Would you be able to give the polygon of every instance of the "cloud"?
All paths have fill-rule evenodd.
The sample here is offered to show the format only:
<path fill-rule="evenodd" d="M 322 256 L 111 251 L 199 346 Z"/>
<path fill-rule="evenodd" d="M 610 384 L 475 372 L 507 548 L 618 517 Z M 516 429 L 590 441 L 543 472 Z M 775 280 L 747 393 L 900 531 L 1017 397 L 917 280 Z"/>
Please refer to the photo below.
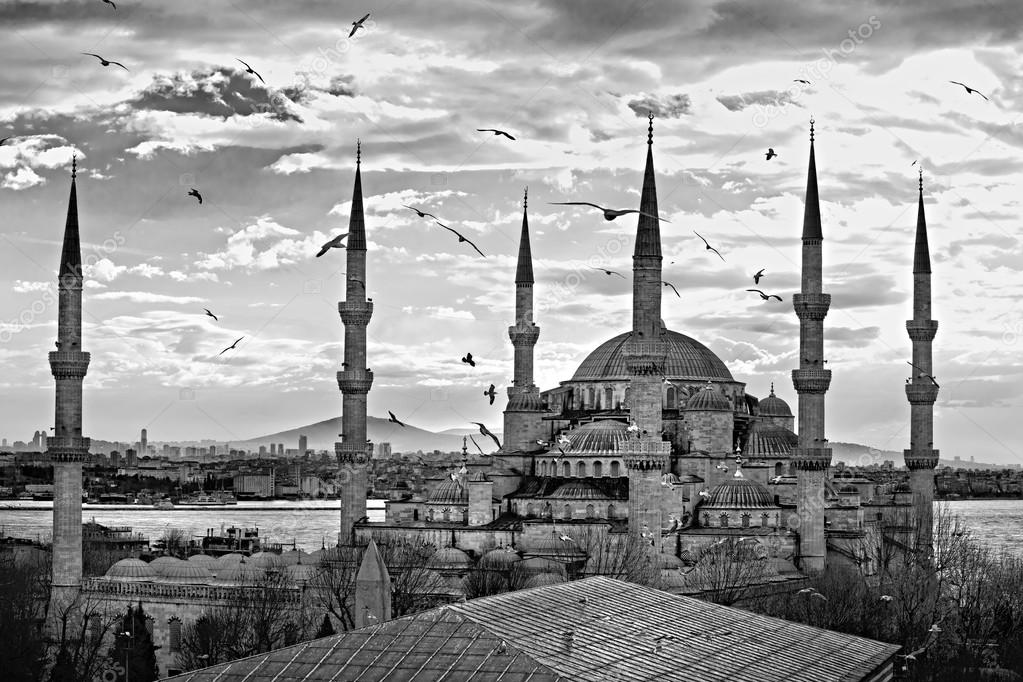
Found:
<path fill-rule="evenodd" d="M 185 304 L 202 303 L 205 299 L 197 297 L 187 296 L 177 296 L 137 291 L 116 291 L 114 292 L 103 292 L 92 295 L 92 298 L 99 300 L 127 300 L 136 303 L 160 303 Z"/>
<path fill-rule="evenodd" d="M 653 95 L 646 95 L 641 98 L 633 99 L 628 102 L 628 106 L 639 118 L 646 118 L 650 113 L 659 118 L 679 118 L 683 115 L 690 113 L 692 103 L 688 94 L 681 93 L 679 94 L 659 96 Z"/>
<path fill-rule="evenodd" d="M 268 216 L 262 216 L 255 222 L 230 235 L 224 248 L 212 253 L 204 253 L 196 262 L 196 267 L 205 270 L 230 270 L 236 268 L 255 270 L 267 270 L 293 264 L 307 259 L 317 251 L 320 244 L 330 239 L 318 231 L 302 238 L 296 238 L 301 232 L 278 224 Z"/>
<path fill-rule="evenodd" d="M 753 92 L 741 93 L 737 95 L 720 95 L 715 99 L 730 111 L 740 111 L 748 107 L 756 105 L 763 106 L 773 106 L 780 107 L 795 101 L 794 97 L 791 91 L 766 90 Z"/>
<path fill-rule="evenodd" d="M 26 293 L 46 291 L 51 289 L 55 290 L 57 286 L 53 283 L 47 282 L 16 280 L 13 286 L 13 291 L 17 293 Z"/>
<path fill-rule="evenodd" d="M 303 92 L 302 86 L 294 86 L 275 93 L 239 68 L 217 67 L 209 69 L 169 75 L 159 74 L 153 76 L 152 83 L 128 103 L 135 109 L 198 114 L 224 119 L 234 116 L 244 117 L 264 114 L 273 120 L 302 122 L 301 118 L 289 110 L 288 103 L 302 100 Z M 295 98 L 287 96 L 290 91 Z"/>
<path fill-rule="evenodd" d="M 5 175 L 1 186 L 13 190 L 21 190 L 30 188 L 44 183 L 45 179 L 40 176 L 30 167 L 23 166 Z"/>

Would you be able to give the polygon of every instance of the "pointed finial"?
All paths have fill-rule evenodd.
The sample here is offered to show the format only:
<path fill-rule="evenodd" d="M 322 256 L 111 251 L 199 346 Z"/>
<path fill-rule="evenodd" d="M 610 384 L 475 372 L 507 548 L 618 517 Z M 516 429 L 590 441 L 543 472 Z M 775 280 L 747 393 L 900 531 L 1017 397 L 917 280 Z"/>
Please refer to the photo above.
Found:
<path fill-rule="evenodd" d="M 523 207 L 524 211 L 528 206 L 528 186 L 524 189 Z"/>
<path fill-rule="evenodd" d="M 810 123 L 810 138 L 811 144 L 814 140 L 814 125 L 815 121 L 813 117 L 814 116 L 811 116 Z"/>
<path fill-rule="evenodd" d="M 73 155 L 72 164 L 72 179 L 75 179 L 77 174 L 77 162 L 76 164 L 77 159 L 76 154 Z"/>
<path fill-rule="evenodd" d="M 772 381 L 771 383 L 770 396 L 775 396 L 774 382 Z"/>
<path fill-rule="evenodd" d="M 652 145 L 653 128 L 653 124 L 654 116 L 651 110 L 648 114 L 648 118 L 649 122 L 648 127 L 648 145 Z"/>
<path fill-rule="evenodd" d="M 921 166 L 918 170 L 919 178 L 919 190 L 922 194 L 923 187 L 922 176 L 922 168 Z"/>
<path fill-rule="evenodd" d="M 361 165 L 361 140 L 357 138 L 357 165 Z"/>

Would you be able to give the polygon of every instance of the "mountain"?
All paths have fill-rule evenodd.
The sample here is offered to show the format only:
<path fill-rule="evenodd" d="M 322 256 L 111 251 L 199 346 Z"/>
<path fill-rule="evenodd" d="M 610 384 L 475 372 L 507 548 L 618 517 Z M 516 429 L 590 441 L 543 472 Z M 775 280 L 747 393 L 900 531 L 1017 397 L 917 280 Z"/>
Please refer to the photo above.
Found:
<path fill-rule="evenodd" d="M 407 452 L 439 450 L 443 452 L 458 451 L 462 446 L 462 434 L 436 433 L 409 425 L 405 427 L 399 426 L 383 418 L 368 416 L 367 421 L 368 438 L 375 444 L 389 442 L 393 452 Z M 246 449 L 258 449 L 258 445 L 268 445 L 272 443 L 284 443 L 285 448 L 296 448 L 300 435 L 306 435 L 309 449 L 333 451 L 334 443 L 340 441 L 341 425 L 341 418 L 337 417 L 301 427 L 262 436 L 239 442 L 232 441 L 230 446 Z"/>

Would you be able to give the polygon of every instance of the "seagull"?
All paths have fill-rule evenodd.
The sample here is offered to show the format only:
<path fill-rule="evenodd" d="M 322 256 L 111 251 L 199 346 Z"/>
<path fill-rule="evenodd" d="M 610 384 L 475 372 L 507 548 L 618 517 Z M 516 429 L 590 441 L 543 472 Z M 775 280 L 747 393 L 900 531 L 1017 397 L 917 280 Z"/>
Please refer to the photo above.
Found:
<path fill-rule="evenodd" d="M 364 23 L 369 17 L 371 13 L 367 13 L 367 14 L 357 21 L 351 23 L 353 27 L 348 37 L 350 38 L 354 36 L 355 34 L 360 28 L 365 29 Z"/>
<path fill-rule="evenodd" d="M 938 624 L 934 623 L 929 629 L 928 632 L 937 633 L 941 632 L 943 631 Z"/>
<path fill-rule="evenodd" d="M 916 165 L 916 164 L 918 161 L 919 160 L 915 160 L 911 163 L 911 167 Z"/>
<path fill-rule="evenodd" d="M 763 274 L 765 270 L 766 269 L 760 269 L 758 272 L 753 275 L 754 282 L 755 284 L 759 284 L 759 280 L 764 276 Z"/>
<path fill-rule="evenodd" d="M 559 536 L 560 541 L 569 542 L 575 542 L 575 540 L 569 536 L 563 533 L 559 534 Z"/>
<path fill-rule="evenodd" d="M 557 440 L 557 444 L 564 446 L 571 446 L 571 439 L 568 438 L 566 434 L 560 434 Z"/>
<path fill-rule="evenodd" d="M 626 280 L 625 276 L 615 271 L 597 267 L 593 266 L 588 266 L 592 269 L 596 269 L 604 273 L 609 276 L 616 275 Z"/>
<path fill-rule="evenodd" d="M 472 356 L 471 352 L 467 352 L 465 356 L 461 358 L 461 362 L 468 364 L 473 367 L 477 366 Z"/>
<path fill-rule="evenodd" d="M 316 256 L 317 257 L 321 257 L 332 248 L 345 248 L 342 240 L 347 237 L 349 233 L 344 233 L 323 244 Z"/>
<path fill-rule="evenodd" d="M 545 448 L 549 448 L 552 444 L 548 441 L 542 440 L 537 439 L 539 440 L 535 440 L 535 443 L 540 446 Z"/>
<path fill-rule="evenodd" d="M 724 471 L 728 471 L 728 466 L 723 464 L 714 465 L 716 469 Z"/>
<path fill-rule="evenodd" d="M 674 285 L 669 282 L 665 281 L 661 281 L 662 284 L 667 287 L 670 287 L 674 292 L 680 299 L 680 295 L 677 289 Z"/>
<path fill-rule="evenodd" d="M 465 237 L 455 230 L 443 224 L 438 221 L 436 221 L 437 224 L 456 235 L 458 238 L 459 243 L 466 242 L 470 244 L 482 257 L 486 257 L 480 249 L 470 240 Z"/>
<path fill-rule="evenodd" d="M 13 138 L 11 137 L 6 137 L 1 139 L 0 140 L 0 146 L 1 146 L 9 140 Z"/>
<path fill-rule="evenodd" d="M 265 85 L 265 82 L 261 75 L 256 72 L 249 64 L 240 59 L 236 58 L 236 60 L 243 64 L 246 68 L 246 73 L 254 75 Z"/>
<path fill-rule="evenodd" d="M 971 94 L 975 93 L 981 96 L 987 101 L 990 101 L 987 97 L 980 92 L 968 86 L 963 83 L 955 81 L 948 81 L 951 83 L 959 85 L 965 88 L 967 94 Z"/>
<path fill-rule="evenodd" d="M 102 66 L 106 67 L 112 64 L 119 66 L 128 72 L 129 69 L 119 62 L 104 59 L 104 58 L 99 55 L 92 53 L 81 53 L 81 54 L 95 57 L 99 59 Z"/>
<path fill-rule="evenodd" d="M 509 139 L 514 141 L 516 138 L 504 131 L 496 129 L 476 129 L 477 131 L 482 132 L 492 132 L 496 135 L 503 135 Z"/>
<path fill-rule="evenodd" d="M 484 395 L 489 397 L 489 404 L 493 405 L 496 395 L 495 384 L 491 383 L 489 389 L 483 392 Z"/>
<path fill-rule="evenodd" d="M 827 602 L 828 598 L 824 595 L 818 592 L 813 592 L 810 596 L 813 598 L 819 599 L 819 600 Z"/>
<path fill-rule="evenodd" d="M 388 411 L 389 417 L 388 422 L 397 424 L 402 427 L 406 427 L 406 425 L 402 422 L 395 416 L 393 412 Z"/>
<path fill-rule="evenodd" d="M 102 0 L 103 3 L 111 5 L 114 10 L 118 9 L 117 8 L 115 3 L 111 0 Z"/>
<path fill-rule="evenodd" d="M 671 222 L 666 220 L 634 209 L 622 210 L 605 208 L 596 204 L 588 202 L 548 202 L 552 205 L 573 205 L 588 206 L 596 208 L 603 211 L 605 221 L 612 221 L 618 217 L 631 213 L 635 213 L 664 222 Z"/>
<path fill-rule="evenodd" d="M 497 655 L 502 655 L 506 654 L 507 650 L 507 645 L 503 639 L 492 651 L 491 653 Z"/>
<path fill-rule="evenodd" d="M 762 299 L 766 301 L 771 298 L 775 298 L 779 301 L 782 301 L 782 298 L 780 296 L 772 294 L 767 294 L 758 289 L 747 289 L 746 291 L 758 293 Z"/>
<path fill-rule="evenodd" d="M 811 82 L 807 80 L 803 79 L 793 79 L 793 82 L 795 82 L 807 85 L 811 85 Z"/>
<path fill-rule="evenodd" d="M 202 205 L 203 203 L 203 199 L 199 191 L 192 187 L 186 196 L 191 196 L 197 199 L 199 204 Z"/>
<path fill-rule="evenodd" d="M 639 429 L 638 425 L 634 422 L 633 422 L 626 428 L 627 432 L 632 433 L 638 433 L 640 429 Z"/>
<path fill-rule="evenodd" d="M 710 495 L 709 491 L 705 489 L 706 490 L 702 490 L 698 493 L 701 497 L 705 498 L 709 498 L 711 496 Z"/>
<path fill-rule="evenodd" d="M 769 161 L 773 158 L 777 156 L 777 153 L 772 149 L 774 148 L 769 148 L 765 154 L 765 157 L 767 161 Z"/>
<path fill-rule="evenodd" d="M 214 320 L 219 321 L 218 317 L 212 313 L 209 309 L 205 308 L 204 308 L 206 315 L 212 317 Z"/>
<path fill-rule="evenodd" d="M 907 361 L 907 362 L 912 368 L 917 369 L 920 373 L 917 377 L 929 379 L 936 388 L 940 388 L 940 387 L 933 377 L 929 374 L 923 372 L 923 370 L 918 367 L 911 362 Z"/>
<path fill-rule="evenodd" d="M 501 447 L 501 443 L 497 438 L 484 424 L 477 422 L 470 422 L 477 425 L 480 429 L 480 433 L 493 439 L 499 450 Z"/>
<path fill-rule="evenodd" d="M 414 207 L 409 206 L 405 205 L 401 205 L 417 213 L 418 217 L 422 218 L 426 217 L 430 217 L 438 221 L 438 219 L 435 215 L 423 211 Z"/>
<path fill-rule="evenodd" d="M 705 250 L 711 250 L 716 254 L 724 261 L 723 256 L 715 248 L 711 247 L 707 241 L 700 235 L 694 231 L 694 235 L 695 234 L 704 242 L 705 246 Z"/>
<path fill-rule="evenodd" d="M 236 347 L 237 343 L 241 341 L 241 340 L 246 337 L 243 336 L 238 339 L 232 344 L 228 347 L 221 351 L 217 356 L 221 355 L 229 350 L 237 348 Z"/>
<path fill-rule="evenodd" d="M 796 593 L 799 594 L 810 594 L 815 592 L 816 591 L 812 588 L 803 588 Z"/>
<path fill-rule="evenodd" d="M 776 476 L 771 479 L 772 483 L 776 484 L 780 483 L 783 479 L 783 477 L 781 476 Z"/>
<path fill-rule="evenodd" d="M 487 453 L 484 453 L 482 449 L 474 439 L 472 435 L 470 433 L 469 437 L 470 441 L 472 441 L 479 451 L 481 455 L 485 455 Z"/>

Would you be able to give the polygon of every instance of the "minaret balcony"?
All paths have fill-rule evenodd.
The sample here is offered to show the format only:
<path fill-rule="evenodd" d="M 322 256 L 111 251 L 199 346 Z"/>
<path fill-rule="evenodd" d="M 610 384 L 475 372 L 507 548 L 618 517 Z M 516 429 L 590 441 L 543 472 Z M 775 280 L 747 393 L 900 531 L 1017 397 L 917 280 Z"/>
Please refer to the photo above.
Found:
<path fill-rule="evenodd" d="M 929 342 L 934 339 L 938 326 L 938 322 L 934 320 L 906 320 L 906 326 L 909 337 L 913 341 L 922 341 Z"/>
<path fill-rule="evenodd" d="M 905 384 L 905 389 L 908 401 L 912 404 L 933 404 L 936 400 L 938 392 L 938 387 L 925 377 L 921 382 Z"/>
<path fill-rule="evenodd" d="M 671 443 L 667 441 L 651 440 L 638 440 L 627 440 L 619 444 L 618 451 L 623 457 L 627 469 L 631 471 L 654 471 L 658 472 L 666 470 L 670 461 Z"/>
<path fill-rule="evenodd" d="M 91 356 L 89 352 L 75 351 L 53 351 L 48 354 L 51 371 L 55 379 L 81 379 L 86 375 Z"/>
<path fill-rule="evenodd" d="M 508 328 L 509 337 L 513 346 L 534 346 L 537 342 L 540 331 L 539 327 L 532 323 L 521 323 Z"/>
<path fill-rule="evenodd" d="M 350 325 L 364 326 L 368 325 L 373 313 L 373 305 L 372 301 L 349 301 L 345 300 L 338 303 L 338 310 L 343 323 L 346 327 Z"/>
<path fill-rule="evenodd" d="M 368 442 L 358 443 L 345 442 L 335 442 L 335 454 L 339 463 L 345 465 L 366 466 L 372 458 L 372 444 Z"/>
<path fill-rule="evenodd" d="M 798 393 L 819 394 L 826 393 L 830 385 L 831 377 L 831 370 L 816 368 L 802 368 L 792 371 L 792 378 L 794 387 Z"/>
<path fill-rule="evenodd" d="M 827 447 L 795 447 L 790 454 L 790 460 L 797 470 L 812 471 L 818 471 L 827 469 L 830 466 L 832 458 L 832 449 Z"/>
<path fill-rule="evenodd" d="M 53 436 L 47 438 L 47 452 L 54 463 L 73 463 L 87 461 L 92 439 L 78 436 L 62 437 Z"/>
<path fill-rule="evenodd" d="M 658 340 L 644 341 L 631 338 L 624 345 L 622 349 L 622 356 L 630 374 L 639 376 L 648 375 L 661 377 L 664 373 L 664 366 L 666 347 L 662 341 Z"/>
<path fill-rule="evenodd" d="M 939 459 L 939 450 L 931 448 L 915 449 L 904 449 L 904 458 L 907 468 L 911 470 L 930 469 L 936 469 Z"/>
<path fill-rule="evenodd" d="M 805 319 L 810 320 L 823 320 L 826 316 L 830 307 L 831 299 L 831 295 L 822 293 L 812 293 L 808 294 L 795 294 L 792 296 L 793 306 L 798 318 L 801 320 Z"/>
<path fill-rule="evenodd" d="M 373 381 L 373 374 L 371 370 L 348 369 L 337 372 L 337 380 L 340 391 L 344 394 L 365 394 L 369 392 Z"/>

